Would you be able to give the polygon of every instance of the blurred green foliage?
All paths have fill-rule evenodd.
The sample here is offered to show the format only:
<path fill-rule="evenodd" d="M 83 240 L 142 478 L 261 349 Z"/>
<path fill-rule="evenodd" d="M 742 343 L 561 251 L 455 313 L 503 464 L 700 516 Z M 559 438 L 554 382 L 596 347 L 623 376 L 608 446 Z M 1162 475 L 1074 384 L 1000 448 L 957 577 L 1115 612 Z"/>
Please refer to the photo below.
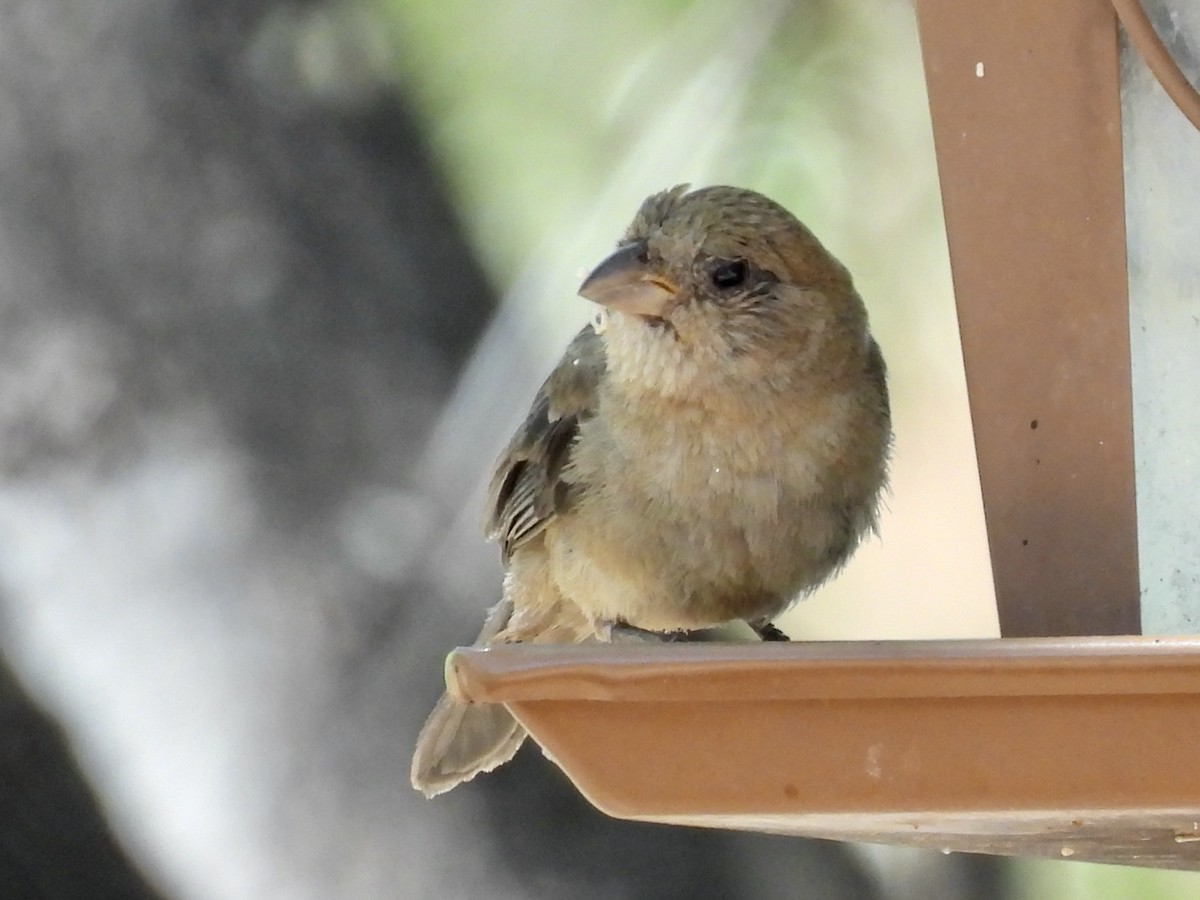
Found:
<path fill-rule="evenodd" d="M 1050 861 L 1022 861 L 1016 864 L 1016 882 L 1021 891 L 1019 896 L 1031 900 L 1192 900 L 1200 895 L 1200 873 L 1156 870 L 1082 863 Z"/>
<path fill-rule="evenodd" d="M 398 75 L 416 99 L 449 181 L 470 216 L 467 224 L 484 258 L 502 283 L 511 281 L 551 227 L 569 228 L 603 204 L 622 225 L 645 194 L 680 181 L 728 181 L 753 186 L 793 208 L 840 253 L 861 242 L 904 252 L 909 246 L 896 235 L 929 234 L 940 227 L 924 95 L 911 12 L 903 2 L 766 2 L 559 3 L 543 0 L 488 5 L 451 0 L 439 4 L 376 0 L 387 5 Z M 867 251 L 854 263 L 857 273 L 880 253 Z M 602 246 L 620 233 L 608 224 Z"/>

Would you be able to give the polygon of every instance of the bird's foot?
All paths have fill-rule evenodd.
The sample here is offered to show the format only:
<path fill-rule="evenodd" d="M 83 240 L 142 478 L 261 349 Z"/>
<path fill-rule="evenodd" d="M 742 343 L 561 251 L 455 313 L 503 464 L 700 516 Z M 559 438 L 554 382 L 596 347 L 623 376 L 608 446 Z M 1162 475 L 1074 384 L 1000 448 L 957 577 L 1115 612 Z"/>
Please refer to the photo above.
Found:
<path fill-rule="evenodd" d="M 748 623 L 761 640 L 765 642 L 770 641 L 781 641 L 786 642 L 790 641 L 788 635 L 768 620 L 760 620 Z"/>

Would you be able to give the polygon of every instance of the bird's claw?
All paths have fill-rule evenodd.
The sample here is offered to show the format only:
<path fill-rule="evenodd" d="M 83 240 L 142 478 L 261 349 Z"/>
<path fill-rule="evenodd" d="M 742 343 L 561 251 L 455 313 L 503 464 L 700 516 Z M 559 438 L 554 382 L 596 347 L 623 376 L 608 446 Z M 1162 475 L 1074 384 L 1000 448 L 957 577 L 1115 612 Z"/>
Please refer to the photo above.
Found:
<path fill-rule="evenodd" d="M 748 623 L 762 641 L 777 641 L 790 642 L 790 637 L 771 622 L 767 620 L 761 620 Z"/>

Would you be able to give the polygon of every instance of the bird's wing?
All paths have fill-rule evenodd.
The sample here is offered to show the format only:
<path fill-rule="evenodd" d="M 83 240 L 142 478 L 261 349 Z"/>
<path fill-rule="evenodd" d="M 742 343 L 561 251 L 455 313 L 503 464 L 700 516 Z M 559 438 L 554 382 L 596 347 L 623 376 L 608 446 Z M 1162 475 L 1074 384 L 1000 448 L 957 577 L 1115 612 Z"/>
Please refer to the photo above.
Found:
<path fill-rule="evenodd" d="M 574 486 L 563 477 L 580 424 L 596 413 L 598 388 L 606 366 L 604 345 L 590 324 L 577 335 L 538 393 L 530 411 L 499 460 L 490 484 L 487 530 L 490 537 L 499 541 L 506 561 L 517 547 L 539 534 L 553 517 L 570 506 L 576 494 Z"/>

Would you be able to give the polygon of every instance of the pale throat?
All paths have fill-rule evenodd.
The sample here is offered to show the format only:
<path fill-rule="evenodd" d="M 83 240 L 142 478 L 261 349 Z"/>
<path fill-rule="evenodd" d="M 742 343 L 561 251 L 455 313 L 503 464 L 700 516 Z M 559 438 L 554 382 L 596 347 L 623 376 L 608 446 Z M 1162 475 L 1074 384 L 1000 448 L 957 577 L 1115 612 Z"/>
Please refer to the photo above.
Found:
<path fill-rule="evenodd" d="M 662 403 L 720 411 L 726 407 L 734 407 L 744 414 L 744 405 L 788 386 L 781 383 L 795 374 L 786 357 L 741 354 L 735 351 L 715 327 L 703 330 L 712 334 L 712 340 L 696 339 L 672 331 L 672 326 L 650 324 L 638 317 L 615 314 L 609 316 L 603 331 L 609 387 L 614 394 L 632 402 Z"/>

